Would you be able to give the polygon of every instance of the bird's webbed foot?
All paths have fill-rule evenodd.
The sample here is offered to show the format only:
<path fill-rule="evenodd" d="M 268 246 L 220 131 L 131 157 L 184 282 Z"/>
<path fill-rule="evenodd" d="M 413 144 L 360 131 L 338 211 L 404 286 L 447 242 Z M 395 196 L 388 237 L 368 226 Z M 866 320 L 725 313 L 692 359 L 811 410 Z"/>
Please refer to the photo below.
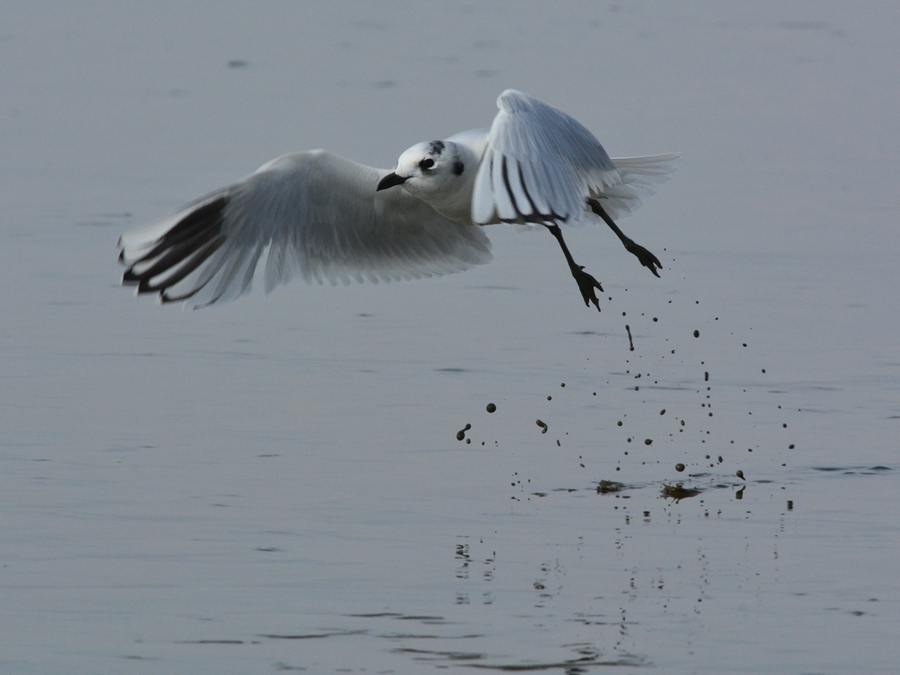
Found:
<path fill-rule="evenodd" d="M 632 239 L 624 238 L 623 243 L 628 251 L 637 257 L 640 263 L 647 268 L 659 279 L 659 275 L 656 269 L 661 269 L 662 266 L 657 257 L 644 247 L 636 243 Z"/>
<path fill-rule="evenodd" d="M 599 301 L 594 289 L 604 292 L 601 284 L 590 274 L 584 271 L 584 266 L 574 266 L 571 271 L 578 285 L 586 306 L 590 306 L 591 302 L 600 312 Z"/>
<path fill-rule="evenodd" d="M 663 268 L 657 257 L 645 248 L 637 244 L 623 233 L 603 207 L 601 203 L 595 199 L 587 199 L 587 204 L 594 213 L 602 218 L 618 237 L 627 250 L 637 257 L 640 263 L 647 268 L 657 277 L 659 277 L 657 270 Z"/>
<path fill-rule="evenodd" d="M 591 302 L 600 312 L 599 301 L 594 289 L 604 292 L 601 284 L 591 275 L 584 271 L 584 267 L 577 264 L 572 257 L 565 242 L 561 231 L 558 225 L 554 223 L 544 223 L 545 226 L 557 240 L 563 252 L 572 274 L 578 285 L 586 306 L 590 307 Z"/>

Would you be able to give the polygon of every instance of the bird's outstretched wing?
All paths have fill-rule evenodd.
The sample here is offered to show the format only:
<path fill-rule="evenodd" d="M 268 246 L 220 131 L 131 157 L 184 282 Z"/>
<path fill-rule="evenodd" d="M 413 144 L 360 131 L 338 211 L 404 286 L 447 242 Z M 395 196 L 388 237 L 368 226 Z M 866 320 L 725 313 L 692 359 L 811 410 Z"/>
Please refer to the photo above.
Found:
<path fill-rule="evenodd" d="M 587 198 L 600 199 L 611 214 L 623 215 L 637 207 L 653 186 L 663 181 L 673 169 L 677 155 L 663 155 L 651 158 L 611 159 L 594 135 L 571 116 L 530 96 L 514 90 L 505 90 L 497 100 L 499 111 L 492 124 L 475 181 L 472 208 L 473 221 L 480 224 L 501 222 L 527 224 L 554 223 L 576 224 L 584 221 Z"/>
<path fill-rule="evenodd" d="M 389 172 L 365 166 L 320 150 L 286 155 L 270 162 L 240 182 L 205 197 L 151 226 L 121 236 L 121 260 L 127 267 L 122 283 L 137 285 L 138 293 L 158 293 L 163 302 L 184 301 L 188 306 L 197 307 L 236 297 L 249 290 L 260 257 L 266 252 L 264 279 L 267 291 L 297 275 L 309 282 L 387 281 L 427 277 L 461 271 L 491 260 L 490 243 L 479 227 L 462 225 L 444 218 L 426 204 L 401 190 L 375 192 L 378 181 Z"/>

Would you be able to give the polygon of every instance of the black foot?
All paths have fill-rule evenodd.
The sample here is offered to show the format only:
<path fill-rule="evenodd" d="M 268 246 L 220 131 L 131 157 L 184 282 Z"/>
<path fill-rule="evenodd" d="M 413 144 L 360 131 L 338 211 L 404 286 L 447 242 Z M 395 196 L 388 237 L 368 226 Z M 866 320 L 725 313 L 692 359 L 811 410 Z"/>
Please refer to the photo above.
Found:
<path fill-rule="evenodd" d="M 647 268 L 659 279 L 659 275 L 656 269 L 661 269 L 661 263 L 650 251 L 631 240 L 626 238 L 623 242 L 627 250 L 637 257 L 640 263 Z"/>
<path fill-rule="evenodd" d="M 662 267 L 660 261 L 649 251 L 643 247 L 637 244 L 623 233 L 599 202 L 594 199 L 588 199 L 587 204 L 595 214 L 601 217 L 619 238 L 627 250 L 637 257 L 640 263 L 649 269 L 656 277 L 660 277 L 656 270 Z"/>
<path fill-rule="evenodd" d="M 602 285 L 591 275 L 583 271 L 583 266 L 572 267 L 572 273 L 578 285 L 586 305 L 589 307 L 592 302 L 600 312 L 599 301 L 594 290 L 596 289 L 603 293 Z"/>

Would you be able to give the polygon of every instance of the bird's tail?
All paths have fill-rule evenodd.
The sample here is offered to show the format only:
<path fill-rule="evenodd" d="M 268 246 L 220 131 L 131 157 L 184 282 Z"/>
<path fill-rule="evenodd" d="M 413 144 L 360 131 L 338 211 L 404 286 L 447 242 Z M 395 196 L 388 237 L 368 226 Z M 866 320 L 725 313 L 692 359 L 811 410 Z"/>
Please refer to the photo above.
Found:
<path fill-rule="evenodd" d="M 611 158 L 621 177 L 621 182 L 604 188 L 596 194 L 591 193 L 591 197 L 599 200 L 606 211 L 612 218 L 619 218 L 628 215 L 642 204 L 642 200 L 654 194 L 662 183 L 666 182 L 677 167 L 681 155 L 676 153 L 651 156 L 622 158 Z"/>

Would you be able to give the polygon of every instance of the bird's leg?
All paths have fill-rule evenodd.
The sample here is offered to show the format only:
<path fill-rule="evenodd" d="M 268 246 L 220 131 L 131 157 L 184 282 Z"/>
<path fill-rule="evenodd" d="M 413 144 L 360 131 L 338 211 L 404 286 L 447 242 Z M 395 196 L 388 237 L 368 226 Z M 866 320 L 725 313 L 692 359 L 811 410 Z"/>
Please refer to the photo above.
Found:
<path fill-rule="evenodd" d="M 595 289 L 603 291 L 601 284 L 591 275 L 583 271 L 583 267 L 576 264 L 571 255 L 563 238 L 562 233 L 558 225 L 554 224 L 550 225 L 544 223 L 545 226 L 557 240 L 561 247 L 571 271 L 578 285 L 586 305 L 590 306 L 591 301 L 600 312 L 599 301 L 595 293 Z"/>
<path fill-rule="evenodd" d="M 587 199 L 587 203 L 595 214 L 602 218 L 618 237 L 628 251 L 635 255 L 643 266 L 647 267 L 656 277 L 660 277 L 656 270 L 661 268 L 661 263 L 652 253 L 643 247 L 637 244 L 623 233 L 599 202 L 594 199 Z"/>

